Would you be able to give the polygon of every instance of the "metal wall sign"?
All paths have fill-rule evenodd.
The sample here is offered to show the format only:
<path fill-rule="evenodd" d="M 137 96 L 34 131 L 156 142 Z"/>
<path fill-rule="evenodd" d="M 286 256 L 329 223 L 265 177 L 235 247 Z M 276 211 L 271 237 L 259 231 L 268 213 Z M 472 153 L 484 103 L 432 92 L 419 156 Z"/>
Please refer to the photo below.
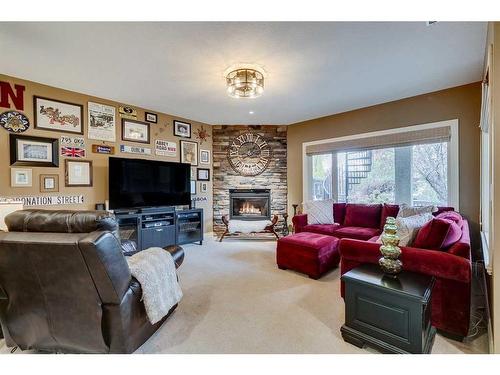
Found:
<path fill-rule="evenodd" d="M 177 152 L 177 146 L 176 142 L 172 142 L 164 140 L 157 139 L 155 142 L 155 151 L 156 155 L 163 156 L 176 156 Z"/>
<path fill-rule="evenodd" d="M 150 148 L 138 146 L 120 145 L 120 152 L 125 153 L 141 154 L 146 155 L 151 155 L 152 150 Z"/>
<path fill-rule="evenodd" d="M 85 141 L 83 137 L 61 136 L 60 139 L 61 152 L 61 156 L 81 158 L 86 156 L 85 145 Z"/>
<path fill-rule="evenodd" d="M 103 145 L 99 145 L 93 144 L 92 147 L 92 152 L 94 153 L 107 154 L 111 154 L 111 155 L 115 153 L 115 149 L 114 146 Z"/>
<path fill-rule="evenodd" d="M 84 204 L 84 195 L 44 195 L 42 196 L 35 196 L 13 197 L 6 197 L 0 198 L 0 202 L 4 199 L 14 200 L 18 200 L 22 201 L 25 207 L 34 206 L 59 205 L 65 205 Z"/>

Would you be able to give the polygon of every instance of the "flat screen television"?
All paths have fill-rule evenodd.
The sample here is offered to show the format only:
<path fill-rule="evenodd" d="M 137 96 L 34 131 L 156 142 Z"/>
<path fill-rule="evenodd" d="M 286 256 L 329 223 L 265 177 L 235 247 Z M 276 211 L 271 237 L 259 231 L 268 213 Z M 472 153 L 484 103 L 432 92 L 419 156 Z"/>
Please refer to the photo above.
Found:
<path fill-rule="evenodd" d="M 190 205 L 191 201 L 190 184 L 190 165 L 179 163 L 139 159 L 133 159 L 109 157 L 109 209 L 122 209 L 152 207 L 184 205 Z"/>

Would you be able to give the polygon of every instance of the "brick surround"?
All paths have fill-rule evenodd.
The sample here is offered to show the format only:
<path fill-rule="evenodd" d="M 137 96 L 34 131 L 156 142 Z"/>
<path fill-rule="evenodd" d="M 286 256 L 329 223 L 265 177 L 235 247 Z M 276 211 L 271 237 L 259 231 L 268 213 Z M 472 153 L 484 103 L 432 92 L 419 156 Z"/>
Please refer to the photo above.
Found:
<path fill-rule="evenodd" d="M 279 215 L 278 232 L 283 233 L 284 225 L 283 214 L 287 213 L 287 126 L 275 126 L 257 125 L 253 126 L 233 125 L 217 125 L 212 127 L 213 153 L 213 204 L 214 232 L 219 236 L 225 228 L 221 220 L 222 215 L 229 214 L 229 189 L 237 189 L 254 188 L 271 189 L 271 215 Z M 248 132 L 257 133 L 267 141 L 272 151 L 272 158 L 267 168 L 262 174 L 252 177 L 240 176 L 230 165 L 227 158 L 228 147 L 233 138 Z"/>

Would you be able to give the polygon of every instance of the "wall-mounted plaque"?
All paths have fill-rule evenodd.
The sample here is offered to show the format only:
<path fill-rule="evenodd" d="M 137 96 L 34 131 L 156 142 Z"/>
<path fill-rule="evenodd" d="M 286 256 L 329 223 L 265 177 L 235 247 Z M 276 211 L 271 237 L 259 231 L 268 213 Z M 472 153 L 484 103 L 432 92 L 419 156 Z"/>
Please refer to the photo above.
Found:
<path fill-rule="evenodd" d="M 151 155 L 151 148 L 137 146 L 121 145 L 120 146 L 120 152 L 125 153 L 141 154 L 146 155 Z"/>
<path fill-rule="evenodd" d="M 93 144 L 92 147 L 92 152 L 95 153 L 105 154 L 109 154 L 111 155 L 115 153 L 115 150 L 114 146 L 103 145 L 99 145 Z"/>

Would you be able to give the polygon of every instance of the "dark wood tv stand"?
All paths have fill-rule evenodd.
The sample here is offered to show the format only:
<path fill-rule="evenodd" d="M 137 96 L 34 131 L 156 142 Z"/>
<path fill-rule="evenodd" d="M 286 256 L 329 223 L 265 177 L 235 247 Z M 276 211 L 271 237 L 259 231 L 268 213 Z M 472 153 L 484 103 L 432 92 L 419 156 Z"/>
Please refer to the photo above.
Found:
<path fill-rule="evenodd" d="M 203 238 L 203 209 L 192 209 L 176 211 L 174 207 L 162 207 L 156 208 L 121 210 L 114 211 L 120 228 L 120 237 L 124 240 L 134 241 L 139 251 L 152 247 L 163 247 L 171 245 L 179 245 L 196 242 L 202 244 Z"/>

